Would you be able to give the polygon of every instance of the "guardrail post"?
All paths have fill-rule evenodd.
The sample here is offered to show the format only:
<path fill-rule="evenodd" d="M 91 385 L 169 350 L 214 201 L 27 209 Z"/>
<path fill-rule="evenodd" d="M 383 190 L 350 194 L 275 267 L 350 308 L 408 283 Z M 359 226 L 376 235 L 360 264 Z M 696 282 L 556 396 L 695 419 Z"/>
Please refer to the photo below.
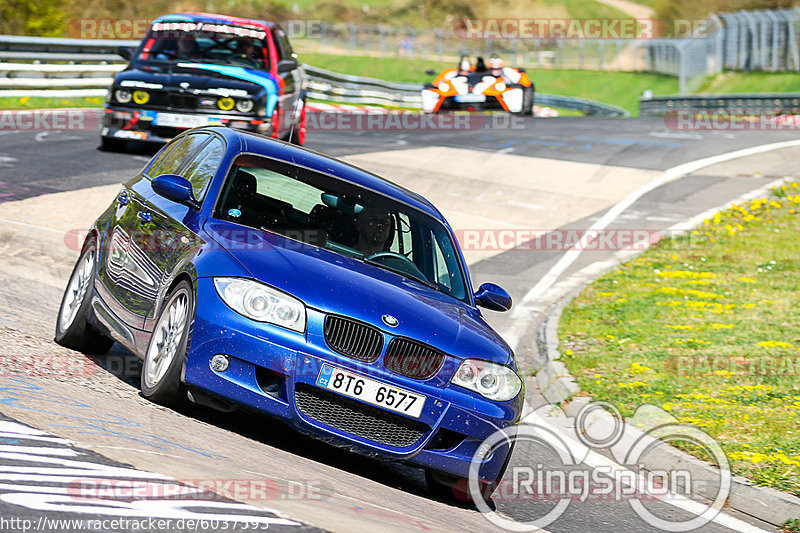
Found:
<path fill-rule="evenodd" d="M 437 28 L 435 31 L 437 46 L 437 56 L 438 60 L 443 61 L 443 40 L 444 38 L 442 29 Z"/>
<path fill-rule="evenodd" d="M 354 50 L 356 48 L 357 42 L 356 29 L 355 24 L 349 22 L 348 26 L 349 38 L 349 47 Z"/>
<path fill-rule="evenodd" d="M 679 84 L 679 94 L 683 95 L 686 94 L 687 76 L 687 66 L 685 50 L 685 45 L 677 45 L 678 56 Z"/>

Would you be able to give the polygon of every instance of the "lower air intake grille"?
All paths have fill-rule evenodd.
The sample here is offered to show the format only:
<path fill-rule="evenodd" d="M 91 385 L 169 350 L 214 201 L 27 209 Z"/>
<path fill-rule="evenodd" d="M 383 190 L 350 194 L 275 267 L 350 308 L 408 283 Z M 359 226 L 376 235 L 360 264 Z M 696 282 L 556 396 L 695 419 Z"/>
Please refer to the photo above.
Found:
<path fill-rule="evenodd" d="M 384 366 L 391 371 L 409 377 L 417 379 L 427 379 L 435 375 L 441 368 L 445 360 L 445 355 L 437 350 L 425 344 L 413 340 L 400 337 L 395 337 L 389 344 L 385 355 Z"/>
<path fill-rule="evenodd" d="M 349 357 L 366 362 L 371 362 L 379 358 L 383 345 L 383 338 L 380 330 L 369 325 L 352 319 L 330 315 L 325 317 L 324 332 L 326 343 L 335 351 Z"/>
<path fill-rule="evenodd" d="M 306 416 L 350 434 L 386 445 L 400 448 L 410 446 L 419 441 L 430 428 L 422 422 L 389 412 L 314 386 L 298 383 L 295 392 L 295 398 L 298 410 Z"/>

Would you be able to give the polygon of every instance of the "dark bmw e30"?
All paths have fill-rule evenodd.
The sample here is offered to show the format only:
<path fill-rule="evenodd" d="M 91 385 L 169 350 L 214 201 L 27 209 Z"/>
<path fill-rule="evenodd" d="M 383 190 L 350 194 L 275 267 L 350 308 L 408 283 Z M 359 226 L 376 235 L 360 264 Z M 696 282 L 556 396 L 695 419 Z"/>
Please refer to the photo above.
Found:
<path fill-rule="evenodd" d="M 487 452 L 480 443 L 501 428 L 513 429 L 520 419 L 524 392 L 513 351 L 485 321 L 479 307 L 505 312 L 511 307 L 511 297 L 498 286 L 488 283 L 474 291 L 454 233 L 439 211 L 424 198 L 382 178 L 322 154 L 263 136 L 225 127 L 211 126 L 186 131 L 161 149 L 141 171 L 124 184 L 116 199 L 92 226 L 63 297 L 56 326 L 56 341 L 87 353 L 105 353 L 116 340 L 143 359 L 142 395 L 168 406 L 187 400 L 224 410 L 242 407 L 277 417 L 306 434 L 355 451 L 424 467 L 430 487 L 441 492 L 468 475 L 473 456 L 477 458 L 481 483 L 489 489 L 503 474 L 511 450 L 506 445 Z"/>
<path fill-rule="evenodd" d="M 128 141 L 165 142 L 190 128 L 213 124 L 254 131 L 304 145 L 306 129 L 305 100 L 306 78 L 285 32 L 278 23 L 202 13 L 181 13 L 162 16 L 155 20 L 136 49 L 120 47 L 119 54 L 130 61 L 127 68 L 117 74 L 108 93 L 101 134 L 102 147 L 111 150 L 123 149 Z"/>

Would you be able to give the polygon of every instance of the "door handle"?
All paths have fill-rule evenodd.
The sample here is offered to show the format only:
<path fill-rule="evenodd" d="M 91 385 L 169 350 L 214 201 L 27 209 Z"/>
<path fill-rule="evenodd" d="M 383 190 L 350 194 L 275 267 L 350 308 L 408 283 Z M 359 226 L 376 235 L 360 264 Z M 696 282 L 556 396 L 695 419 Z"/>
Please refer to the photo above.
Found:
<path fill-rule="evenodd" d="M 138 212 L 137 213 L 137 218 L 141 221 L 139 222 L 143 224 L 148 223 L 152 221 L 152 216 L 150 212 L 148 211 L 140 211 Z"/>

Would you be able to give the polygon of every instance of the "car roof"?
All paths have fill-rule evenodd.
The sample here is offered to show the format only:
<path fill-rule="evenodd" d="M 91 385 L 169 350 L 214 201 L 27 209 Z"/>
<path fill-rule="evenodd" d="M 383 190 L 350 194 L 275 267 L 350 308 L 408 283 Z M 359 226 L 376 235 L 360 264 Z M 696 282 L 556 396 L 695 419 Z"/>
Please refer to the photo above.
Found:
<path fill-rule="evenodd" d="M 226 139 L 237 138 L 242 142 L 243 152 L 258 154 L 305 167 L 318 172 L 336 177 L 403 202 L 447 224 L 441 213 L 425 198 L 391 181 L 365 170 L 349 164 L 332 157 L 312 150 L 255 133 L 230 128 L 223 126 L 206 126 L 192 131 L 209 130 L 222 134 Z"/>
<path fill-rule="evenodd" d="M 270 32 L 279 26 L 276 22 L 270 21 L 237 17 L 207 13 L 175 13 L 161 16 L 154 20 L 153 23 L 169 21 L 184 21 L 214 23 L 221 23 L 244 26 L 252 26 Z"/>

